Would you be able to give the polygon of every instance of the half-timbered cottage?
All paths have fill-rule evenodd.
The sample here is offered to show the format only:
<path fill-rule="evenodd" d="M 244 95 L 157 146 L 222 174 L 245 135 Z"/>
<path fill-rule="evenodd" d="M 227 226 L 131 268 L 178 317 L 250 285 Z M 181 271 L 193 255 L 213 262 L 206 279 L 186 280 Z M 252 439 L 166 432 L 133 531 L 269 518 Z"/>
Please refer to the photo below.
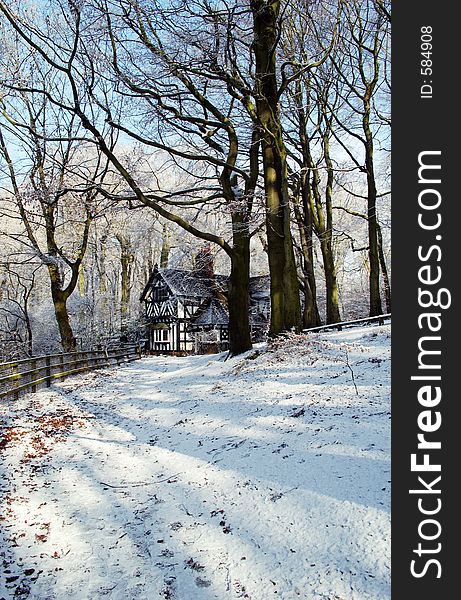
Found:
<path fill-rule="evenodd" d="M 211 269 L 189 271 L 167 268 L 160 268 L 156 265 L 141 296 L 141 300 L 144 304 L 147 327 L 147 350 L 158 352 L 193 352 L 200 353 L 221 351 L 228 348 L 228 329 L 229 319 L 227 301 L 228 276 L 214 274 Z M 263 339 L 267 329 L 269 317 L 269 278 L 264 276 L 250 278 L 250 317 L 254 341 Z"/>

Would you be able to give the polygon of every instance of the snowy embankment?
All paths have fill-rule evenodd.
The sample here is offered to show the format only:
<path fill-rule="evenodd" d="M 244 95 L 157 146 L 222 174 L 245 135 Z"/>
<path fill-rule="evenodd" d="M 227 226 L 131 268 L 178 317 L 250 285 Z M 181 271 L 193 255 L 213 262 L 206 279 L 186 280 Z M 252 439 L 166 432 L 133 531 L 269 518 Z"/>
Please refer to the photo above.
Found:
<path fill-rule="evenodd" d="M 152 600 L 270 599 L 378 600 L 390 598 L 390 398 L 390 327 L 386 326 L 318 334 L 260 349 L 224 362 L 225 355 L 180 358 L 155 356 L 126 366 L 71 378 L 48 389 L 1 406 L 1 571 L 0 598 Z"/>

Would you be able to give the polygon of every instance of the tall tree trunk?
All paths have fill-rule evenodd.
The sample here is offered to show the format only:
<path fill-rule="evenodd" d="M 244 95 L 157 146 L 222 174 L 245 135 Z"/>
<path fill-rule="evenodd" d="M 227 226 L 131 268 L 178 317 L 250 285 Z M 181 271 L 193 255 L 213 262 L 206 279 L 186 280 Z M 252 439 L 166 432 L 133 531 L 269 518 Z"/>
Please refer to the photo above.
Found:
<path fill-rule="evenodd" d="M 164 269 L 168 268 L 169 256 L 171 249 L 171 233 L 165 222 L 164 222 L 162 232 L 162 243 L 160 259 L 160 268 Z"/>
<path fill-rule="evenodd" d="M 133 260 L 133 255 L 128 249 L 122 249 L 121 258 L 121 294 L 120 299 L 121 321 L 121 329 L 124 330 L 127 328 L 127 319 L 129 318 L 130 310 L 131 288 L 131 268 Z"/>
<path fill-rule="evenodd" d="M 327 178 L 325 192 L 326 222 L 326 228 L 321 238 L 321 248 L 325 271 L 327 306 L 327 323 L 335 323 L 341 320 L 339 308 L 339 297 L 338 292 L 336 268 L 333 251 L 333 206 L 332 202 L 333 194 L 334 172 L 334 166 L 330 154 L 329 138 L 331 130 L 331 120 L 328 120 L 328 127 L 323 136 L 323 147 L 327 172 Z"/>
<path fill-rule="evenodd" d="M 266 201 L 266 222 L 269 266 L 271 281 L 271 312 L 270 335 L 275 335 L 293 328 L 298 332 L 301 328 L 301 315 L 298 280 L 290 226 L 290 213 L 287 177 L 286 151 L 282 136 L 276 72 L 276 49 L 278 34 L 278 20 L 280 9 L 280 0 L 252 0 L 251 5 L 253 17 L 257 96 L 256 109 L 261 131 L 263 167 Z"/>
<path fill-rule="evenodd" d="M 102 324 L 105 325 L 110 321 L 110 316 L 112 312 L 109 306 L 109 297 L 107 281 L 108 281 L 106 270 L 107 239 L 107 235 L 102 235 L 99 242 L 99 249 L 96 254 L 96 266 L 98 281 L 98 287 L 97 292 L 98 298 L 101 303 Z"/>
<path fill-rule="evenodd" d="M 252 348 L 249 312 L 249 288 L 250 266 L 250 240 L 248 226 L 244 226 L 238 216 L 233 216 L 233 251 L 231 255 L 231 271 L 228 289 L 229 327 L 229 351 L 231 355 L 237 355 Z"/>
<path fill-rule="evenodd" d="M 378 221 L 377 224 L 378 247 L 379 255 L 379 259 L 381 268 L 381 272 L 383 280 L 383 287 L 385 299 L 386 307 L 386 312 L 391 314 L 391 289 L 390 280 L 384 253 L 383 248 L 383 243 L 381 229 Z"/>
<path fill-rule="evenodd" d="M 310 187 L 310 181 L 308 175 L 303 173 L 303 182 L 302 191 L 305 220 L 305 226 L 303 230 L 304 235 L 302 239 L 302 243 L 304 258 L 304 270 L 309 287 L 308 290 L 310 297 L 306 297 L 303 319 L 304 319 L 304 327 L 315 327 L 321 325 L 321 320 L 318 307 L 313 255 L 313 223 L 311 205 L 309 198 L 311 194 Z"/>
<path fill-rule="evenodd" d="M 328 324 L 338 322 L 341 320 L 339 308 L 339 298 L 337 282 L 336 268 L 332 246 L 333 232 L 333 210 L 332 203 L 334 168 L 330 157 L 328 131 L 323 136 L 323 144 L 324 156 L 327 168 L 327 178 L 325 192 L 325 213 L 323 209 L 320 188 L 320 176 L 312 161 L 311 163 L 312 173 L 312 194 L 310 200 L 312 207 L 312 212 L 315 232 L 320 242 L 325 277 L 326 291 L 326 320 Z"/>
<path fill-rule="evenodd" d="M 26 297 L 24 301 L 24 306 L 23 311 L 27 334 L 27 351 L 29 356 L 33 356 L 33 333 L 31 321 L 28 308 L 28 298 Z"/>
<path fill-rule="evenodd" d="M 78 281 L 78 285 L 79 295 L 84 298 L 85 292 L 86 283 L 85 280 L 85 273 L 82 263 L 79 268 Z"/>
<path fill-rule="evenodd" d="M 313 259 L 313 227 L 310 203 L 304 201 L 303 197 L 303 211 L 298 204 L 294 202 L 294 209 L 299 231 L 301 246 L 301 266 L 303 286 L 304 302 L 302 317 L 303 328 L 307 328 L 319 326 L 321 322 L 317 301 L 317 295 Z M 306 178 L 303 173 L 302 190 L 302 197 L 306 194 Z"/>
<path fill-rule="evenodd" d="M 51 285 L 51 292 L 55 315 L 60 335 L 63 352 L 72 352 L 76 350 L 76 343 L 67 308 L 67 300 L 69 296 L 62 288 L 61 275 L 58 268 L 53 265 L 48 267 Z"/>
<path fill-rule="evenodd" d="M 331 236 L 326 232 L 321 238 L 320 242 L 324 268 L 326 288 L 326 320 L 327 324 L 340 322 L 339 299 L 337 283 L 336 267 L 333 254 L 331 240 Z"/>
<path fill-rule="evenodd" d="M 380 274 L 380 267 L 378 243 L 376 204 L 377 194 L 374 171 L 373 154 L 373 137 L 369 122 L 370 116 L 370 108 L 369 101 L 365 99 L 365 110 L 363 120 L 363 127 L 366 139 L 365 148 L 365 163 L 367 179 L 367 208 L 368 230 L 369 252 L 369 286 L 370 316 L 376 316 L 382 314 L 382 309 L 379 280 Z"/>
<path fill-rule="evenodd" d="M 134 261 L 134 257 L 130 238 L 120 234 L 116 234 L 116 238 L 120 246 L 120 263 L 121 267 L 120 294 L 120 308 L 121 330 L 123 331 L 127 329 L 127 323 L 130 313 L 131 287 L 132 273 L 132 265 Z"/>
<path fill-rule="evenodd" d="M 295 93 L 294 98 L 296 105 L 298 124 L 298 131 L 302 152 L 302 169 L 300 185 L 302 208 L 295 203 L 295 212 L 298 223 L 303 257 L 302 265 L 304 292 L 303 328 L 320 326 L 321 322 L 317 301 L 317 297 L 313 255 L 313 226 L 312 203 L 312 193 L 309 167 L 312 162 L 310 151 L 310 142 L 307 130 L 307 119 L 304 98 L 304 87 L 299 79 L 295 85 Z M 308 108 L 310 105 L 309 86 L 308 89 L 307 98 Z"/>
<path fill-rule="evenodd" d="M 31 325 L 30 319 L 27 315 L 26 317 L 26 321 L 27 339 L 28 356 L 33 356 L 33 333 Z"/>

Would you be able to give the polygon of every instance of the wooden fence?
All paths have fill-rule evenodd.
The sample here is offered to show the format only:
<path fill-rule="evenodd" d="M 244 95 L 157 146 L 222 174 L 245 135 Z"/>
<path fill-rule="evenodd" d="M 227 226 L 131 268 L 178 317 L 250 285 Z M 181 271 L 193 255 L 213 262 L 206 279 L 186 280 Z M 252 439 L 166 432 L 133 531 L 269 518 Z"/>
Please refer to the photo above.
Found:
<path fill-rule="evenodd" d="M 350 321 L 335 323 L 307 329 L 303 330 L 304 333 L 317 332 L 330 330 L 332 329 L 341 330 L 345 328 L 368 324 L 372 324 L 383 325 L 387 321 L 391 322 L 391 313 L 387 314 Z"/>
<path fill-rule="evenodd" d="M 54 380 L 62 379 L 68 376 L 96 369 L 127 363 L 141 358 L 141 350 L 139 346 L 127 345 L 99 350 L 85 351 L 39 356 L 22 360 L 0 363 L 0 398 L 10 396 L 18 397 L 20 392 L 27 391 L 35 392 L 42 387 L 49 387 Z"/>

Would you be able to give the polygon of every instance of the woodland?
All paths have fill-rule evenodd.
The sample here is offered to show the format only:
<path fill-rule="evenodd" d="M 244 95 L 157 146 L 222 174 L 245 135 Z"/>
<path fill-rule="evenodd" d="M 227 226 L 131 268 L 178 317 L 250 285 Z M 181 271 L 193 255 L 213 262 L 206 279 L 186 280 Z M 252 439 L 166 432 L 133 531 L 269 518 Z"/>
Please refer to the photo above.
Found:
<path fill-rule="evenodd" d="M 113 338 L 140 339 L 145 323 L 139 296 L 155 265 L 193 270 L 195 257 L 205 243 L 211 245 L 216 272 L 228 275 L 229 349 L 234 356 L 252 348 L 249 315 L 249 279 L 251 275 L 270 275 L 270 336 L 349 319 L 391 313 L 390 230 L 390 2 L 383 0 L 29 0 L 0 0 L 0 352 L 2 360 L 92 347 Z"/>

